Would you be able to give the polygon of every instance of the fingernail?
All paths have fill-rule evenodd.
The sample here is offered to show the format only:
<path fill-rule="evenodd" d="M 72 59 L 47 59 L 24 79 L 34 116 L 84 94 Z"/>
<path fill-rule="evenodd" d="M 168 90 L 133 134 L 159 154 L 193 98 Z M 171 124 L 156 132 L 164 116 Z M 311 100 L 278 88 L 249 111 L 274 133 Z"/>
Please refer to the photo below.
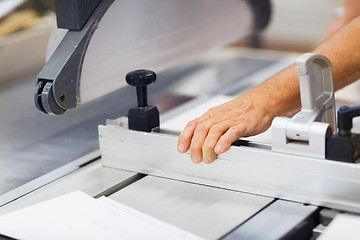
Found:
<path fill-rule="evenodd" d="M 206 164 L 210 164 L 211 162 L 205 158 L 204 157 L 203 162 Z"/>
<path fill-rule="evenodd" d="M 222 152 L 222 146 L 221 145 L 217 145 L 214 150 L 216 151 L 214 152 Z"/>
<path fill-rule="evenodd" d="M 199 162 L 197 158 L 195 156 L 191 156 L 191 159 L 193 163 L 198 163 Z"/>
<path fill-rule="evenodd" d="M 180 152 L 184 152 L 185 148 L 186 147 L 182 144 L 179 144 L 178 147 L 178 151 Z"/>

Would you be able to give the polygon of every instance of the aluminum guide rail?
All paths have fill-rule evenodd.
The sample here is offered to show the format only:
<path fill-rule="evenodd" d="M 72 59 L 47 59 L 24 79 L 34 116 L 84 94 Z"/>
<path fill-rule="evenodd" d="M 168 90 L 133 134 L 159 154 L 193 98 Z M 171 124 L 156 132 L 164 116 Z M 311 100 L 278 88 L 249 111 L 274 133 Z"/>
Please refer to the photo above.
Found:
<path fill-rule="evenodd" d="M 177 136 L 159 133 L 146 133 L 133 131 L 117 126 L 105 126 L 99 125 L 100 147 L 104 166 L 116 168 L 158 176 L 237 190 L 266 196 L 279 198 L 360 213 L 360 165 L 352 164 L 274 152 L 269 150 L 246 147 L 233 147 L 227 152 L 218 156 L 217 160 L 211 165 L 200 164 L 196 165 L 191 162 L 188 154 L 181 155 L 176 151 L 177 141 Z"/>

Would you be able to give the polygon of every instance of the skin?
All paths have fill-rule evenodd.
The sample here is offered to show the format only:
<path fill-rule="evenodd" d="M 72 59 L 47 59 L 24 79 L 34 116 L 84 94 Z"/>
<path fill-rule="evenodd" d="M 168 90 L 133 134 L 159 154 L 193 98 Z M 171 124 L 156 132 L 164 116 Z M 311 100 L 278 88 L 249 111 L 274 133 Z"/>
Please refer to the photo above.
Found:
<path fill-rule="evenodd" d="M 258 134 L 263 132 L 269 128 L 274 117 L 281 116 L 291 116 L 301 109 L 299 85 L 295 64 L 282 71 L 247 93 L 229 102 L 210 109 L 202 116 L 188 123 L 180 135 L 177 148 L 180 153 L 184 153 L 190 150 L 191 156 L 191 160 L 195 163 L 199 163 L 203 161 L 208 164 L 212 163 L 207 159 L 203 159 L 202 148 L 204 146 L 214 150 L 218 154 L 223 153 L 229 149 L 232 143 L 239 138 Z M 350 13 L 345 11 L 344 16 L 330 28 L 327 39 L 322 42 L 313 52 L 322 54 L 329 58 L 333 66 L 333 74 L 335 91 L 351 83 L 360 78 L 360 17 L 353 16 L 353 10 L 360 14 L 360 1 L 356 0 L 349 0 L 348 5 L 352 2 L 357 6 L 359 10 L 351 9 L 352 19 L 349 20 L 350 16 L 345 16 Z M 346 25 L 342 27 L 339 27 L 341 23 Z"/>
<path fill-rule="evenodd" d="M 343 14 L 338 17 L 330 26 L 327 31 L 324 37 L 324 40 L 328 38 L 330 36 L 335 33 L 341 28 L 357 17 L 360 16 L 360 1 L 358 0 L 349 0 L 345 1 Z"/>

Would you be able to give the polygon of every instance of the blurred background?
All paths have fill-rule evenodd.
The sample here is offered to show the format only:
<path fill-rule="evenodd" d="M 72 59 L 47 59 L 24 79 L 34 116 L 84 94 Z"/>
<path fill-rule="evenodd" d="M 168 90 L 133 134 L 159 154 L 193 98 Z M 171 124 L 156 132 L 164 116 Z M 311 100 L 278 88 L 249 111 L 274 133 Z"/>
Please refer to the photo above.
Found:
<path fill-rule="evenodd" d="M 299 52 L 304 52 L 311 51 L 322 39 L 332 21 L 342 13 L 343 0 L 319 0 L 315 1 L 311 0 L 304 0 L 300 1 L 292 0 L 272 0 L 273 6 L 273 12 L 272 19 L 269 25 L 261 35 L 263 39 L 263 47 L 266 48 L 281 50 L 287 50 Z"/>
<path fill-rule="evenodd" d="M 44 64 L 48 40 L 52 30 L 56 27 L 56 21 L 54 13 L 54 0 L 0 0 L 0 84 L 20 79 L 38 72 Z M 316 0 L 318 1 L 306 0 L 299 1 L 293 0 L 272 0 L 273 13 L 270 24 L 266 29 L 255 38 L 259 42 L 256 46 L 261 48 L 301 52 L 310 51 L 321 39 L 330 23 L 342 12 L 343 0 Z M 235 44 L 237 46 L 251 46 L 254 39 L 250 37 Z"/>
<path fill-rule="evenodd" d="M 56 26 L 55 17 L 53 12 L 54 8 L 54 1 L 42 0 L 24 1 L 26 0 L 0 0 L 0 85 L 10 81 L 17 80 L 34 73 L 40 70 L 45 61 L 45 57 L 47 44 L 52 29 Z"/>

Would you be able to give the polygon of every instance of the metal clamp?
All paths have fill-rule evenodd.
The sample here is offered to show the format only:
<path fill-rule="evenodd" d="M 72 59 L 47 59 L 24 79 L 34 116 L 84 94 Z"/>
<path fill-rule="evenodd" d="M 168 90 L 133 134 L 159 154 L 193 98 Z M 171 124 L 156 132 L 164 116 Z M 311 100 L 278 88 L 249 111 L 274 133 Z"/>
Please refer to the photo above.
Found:
<path fill-rule="evenodd" d="M 296 68 L 299 79 L 302 110 L 291 118 L 281 117 L 275 118 L 272 124 L 272 151 L 289 153 L 320 158 L 325 158 L 326 148 L 326 137 L 336 132 L 335 113 L 335 102 L 331 63 L 325 56 L 313 53 L 306 53 L 297 58 L 296 63 Z"/>

